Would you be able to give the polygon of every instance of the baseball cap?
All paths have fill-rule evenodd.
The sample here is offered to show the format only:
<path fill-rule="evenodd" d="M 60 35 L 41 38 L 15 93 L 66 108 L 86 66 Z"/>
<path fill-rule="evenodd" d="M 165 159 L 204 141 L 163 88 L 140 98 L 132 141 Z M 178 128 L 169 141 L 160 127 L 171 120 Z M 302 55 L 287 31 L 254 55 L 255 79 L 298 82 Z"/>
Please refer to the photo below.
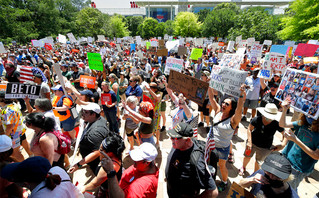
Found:
<path fill-rule="evenodd" d="M 58 91 L 63 91 L 62 85 L 56 85 L 55 87 L 51 88 L 53 91 L 60 90 Z"/>
<path fill-rule="evenodd" d="M 82 95 L 86 95 L 90 97 L 93 97 L 93 92 L 90 90 L 82 90 L 84 91 L 80 91 L 81 96 Z"/>
<path fill-rule="evenodd" d="M 279 153 L 276 153 L 268 155 L 261 166 L 262 170 L 269 172 L 274 175 L 284 180 L 288 178 L 292 171 L 291 165 L 289 161 L 283 155 Z"/>
<path fill-rule="evenodd" d="M 49 161 L 45 158 L 40 156 L 35 156 L 37 157 L 31 157 L 21 162 L 9 164 L 4 167 L 1 172 L 1 177 L 6 179 L 12 182 L 40 182 L 44 180 L 46 178 L 47 174 L 51 168 L 51 165 Z"/>
<path fill-rule="evenodd" d="M 5 152 L 11 149 L 12 147 L 12 142 L 11 138 L 6 135 L 0 135 L 0 153 L 3 152 Z"/>
<path fill-rule="evenodd" d="M 209 71 L 202 71 L 201 73 L 205 75 L 207 77 L 211 76 L 210 75 Z"/>
<path fill-rule="evenodd" d="M 194 132 L 191 126 L 192 125 L 190 125 L 186 123 L 179 123 L 172 129 L 167 131 L 170 137 L 176 138 L 187 137 L 192 137 Z"/>
<path fill-rule="evenodd" d="M 148 142 L 145 142 L 140 145 L 140 146 L 129 152 L 130 156 L 131 157 L 133 161 L 138 161 L 145 160 L 149 162 L 152 161 L 154 161 L 158 154 L 158 153 L 154 145 Z"/>
<path fill-rule="evenodd" d="M 90 111 L 93 111 L 98 114 L 102 111 L 101 110 L 100 106 L 96 103 L 91 102 L 90 104 L 84 105 L 83 104 L 82 109 Z"/>

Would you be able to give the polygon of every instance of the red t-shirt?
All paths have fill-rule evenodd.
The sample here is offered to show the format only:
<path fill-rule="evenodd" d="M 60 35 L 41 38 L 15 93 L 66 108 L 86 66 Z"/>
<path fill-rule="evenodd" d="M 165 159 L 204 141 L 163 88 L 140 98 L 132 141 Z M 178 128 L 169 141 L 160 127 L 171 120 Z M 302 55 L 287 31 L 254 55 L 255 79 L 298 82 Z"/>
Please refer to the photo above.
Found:
<path fill-rule="evenodd" d="M 132 165 L 126 170 L 124 172 L 120 181 L 120 186 L 123 190 L 126 198 L 156 198 L 157 188 L 158 184 L 159 170 L 156 166 L 156 172 L 152 174 L 142 174 Z"/>

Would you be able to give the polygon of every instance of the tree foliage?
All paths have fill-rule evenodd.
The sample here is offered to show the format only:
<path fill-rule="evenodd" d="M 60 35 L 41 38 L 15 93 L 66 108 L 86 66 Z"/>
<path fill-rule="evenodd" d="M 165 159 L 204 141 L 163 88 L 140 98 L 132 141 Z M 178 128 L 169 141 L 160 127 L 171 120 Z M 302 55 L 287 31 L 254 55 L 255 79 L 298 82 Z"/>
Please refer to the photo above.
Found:
<path fill-rule="evenodd" d="M 165 27 L 164 34 L 173 35 L 174 33 L 174 21 L 170 20 L 168 20 L 164 23 Z"/>
<path fill-rule="evenodd" d="M 210 9 L 205 8 L 205 9 L 200 10 L 196 15 L 198 16 L 198 21 L 202 23 L 204 22 L 208 14 L 210 13 Z"/>
<path fill-rule="evenodd" d="M 311 0 L 294 0 L 285 15 L 282 19 L 282 23 L 283 29 L 278 32 L 279 37 L 284 40 L 288 39 L 291 40 L 314 39 L 319 39 L 319 2 Z"/>
<path fill-rule="evenodd" d="M 142 24 L 139 25 L 138 30 L 139 35 L 142 35 L 140 36 L 147 39 L 158 36 L 157 35 L 157 31 L 158 21 L 156 19 L 149 17 L 147 18 L 145 18 Z"/>
<path fill-rule="evenodd" d="M 116 16 L 112 16 L 110 20 L 110 36 L 113 37 L 121 38 L 129 35 L 129 31 L 127 29 L 126 25 L 121 16 L 115 15 Z"/>
<path fill-rule="evenodd" d="M 138 26 L 143 23 L 143 19 L 144 20 L 142 16 L 130 16 L 126 17 L 126 26 L 127 26 L 131 36 L 137 36 L 138 34 Z"/>
<path fill-rule="evenodd" d="M 188 12 L 180 12 L 176 17 L 174 22 L 174 26 L 175 28 L 174 34 L 177 35 L 184 37 L 196 37 L 200 35 L 201 22 L 198 22 L 198 18 L 194 13 Z"/>

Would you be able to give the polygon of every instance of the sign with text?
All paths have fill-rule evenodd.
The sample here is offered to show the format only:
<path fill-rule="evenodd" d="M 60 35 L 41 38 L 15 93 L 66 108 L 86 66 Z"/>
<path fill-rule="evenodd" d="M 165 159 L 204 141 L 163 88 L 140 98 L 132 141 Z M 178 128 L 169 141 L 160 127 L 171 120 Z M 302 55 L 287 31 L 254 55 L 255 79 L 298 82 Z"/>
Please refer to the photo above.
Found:
<path fill-rule="evenodd" d="M 171 73 L 170 72 L 170 70 L 174 70 L 180 72 L 182 71 L 183 65 L 183 59 L 171 58 L 170 57 L 166 59 L 166 64 L 164 73 L 167 74 Z"/>
<path fill-rule="evenodd" d="M 243 59 L 244 55 L 245 54 L 223 54 L 223 55 L 219 64 L 219 66 L 226 67 L 234 69 L 238 69 L 240 68 L 240 64 Z"/>
<path fill-rule="evenodd" d="M 251 193 L 245 189 L 243 188 L 235 182 L 233 182 L 230 188 L 228 193 L 227 198 L 254 198 L 257 196 L 255 196 Z"/>
<path fill-rule="evenodd" d="M 317 64 L 318 62 L 318 57 L 306 57 L 303 59 L 305 64 L 312 63 Z"/>
<path fill-rule="evenodd" d="M 268 46 L 272 45 L 272 40 L 264 40 L 263 45 L 268 45 Z"/>
<path fill-rule="evenodd" d="M 314 56 L 315 53 L 319 46 L 319 45 L 311 44 L 299 43 L 294 53 L 295 56 L 301 56 L 310 57 Z"/>
<path fill-rule="evenodd" d="M 262 69 L 263 70 L 259 70 L 261 71 L 259 72 L 257 77 L 260 78 L 267 79 L 271 79 L 271 71 L 270 70 Z"/>
<path fill-rule="evenodd" d="M 105 36 L 103 35 L 97 35 L 98 39 L 98 41 L 104 41 L 105 40 Z"/>
<path fill-rule="evenodd" d="M 229 68 L 225 67 L 221 67 L 220 69 L 216 68 L 216 70 L 213 70 L 211 76 L 210 87 L 211 87 L 218 91 L 231 95 L 235 97 L 239 97 L 241 92 L 240 91 L 240 87 L 245 81 L 247 76 L 247 72 Z"/>
<path fill-rule="evenodd" d="M 71 43 L 77 43 L 77 41 L 74 36 L 73 33 L 68 33 L 67 35 Z"/>
<path fill-rule="evenodd" d="M 168 55 L 168 51 L 165 47 L 164 49 L 158 49 L 157 52 L 157 56 L 167 56 Z"/>
<path fill-rule="evenodd" d="M 7 86 L 5 96 L 6 99 L 21 98 L 25 98 L 26 96 L 31 99 L 36 99 L 40 97 L 40 90 L 41 86 L 28 84 L 12 83 L 8 83 Z"/>
<path fill-rule="evenodd" d="M 275 97 L 278 101 L 283 101 L 288 98 L 291 102 L 291 106 L 298 111 L 302 112 L 302 113 L 315 119 L 316 120 L 319 115 L 318 107 L 319 109 L 319 75 L 317 74 L 302 71 L 289 68 L 288 67 L 283 77 Z"/>
<path fill-rule="evenodd" d="M 269 63 L 270 68 L 276 72 L 282 72 L 283 74 L 283 71 L 286 67 L 286 57 L 283 55 L 278 53 L 274 53 L 272 51 L 269 55 Z"/>
<path fill-rule="evenodd" d="M 2 42 L 0 42 L 0 53 L 7 53 L 7 51 L 6 51 Z"/>
<path fill-rule="evenodd" d="M 197 62 L 198 58 L 202 57 L 203 49 L 197 48 L 193 48 L 191 52 L 191 56 L 189 57 L 193 60 L 196 60 Z"/>
<path fill-rule="evenodd" d="M 195 78 L 181 73 L 173 70 L 170 70 L 169 80 L 168 84 L 168 88 L 169 88 L 179 93 L 183 93 L 184 96 L 188 99 L 192 100 L 192 101 L 198 103 L 196 104 L 202 105 L 205 99 L 206 95 L 209 85 L 208 83 Z"/>
<path fill-rule="evenodd" d="M 264 45 L 260 44 L 255 44 L 251 47 L 250 56 L 250 62 L 253 64 L 257 62 L 261 57 L 262 51 L 262 46 Z"/>
<path fill-rule="evenodd" d="M 187 54 L 187 47 L 180 46 L 179 48 L 178 46 L 178 55 L 181 56 Z"/>
<path fill-rule="evenodd" d="M 86 85 L 88 87 L 86 88 L 95 89 L 95 87 L 96 77 L 93 77 L 84 75 L 80 75 L 80 86 L 83 87 Z"/>
<path fill-rule="evenodd" d="M 98 53 L 87 53 L 89 68 L 92 69 L 96 70 L 103 71 L 103 65 L 101 57 L 102 56 Z"/>
<path fill-rule="evenodd" d="M 153 46 L 150 46 L 148 50 L 149 53 L 153 55 L 156 55 L 157 48 Z"/>
<path fill-rule="evenodd" d="M 109 104 L 107 105 L 112 105 L 112 103 L 111 94 L 109 93 L 102 93 L 101 96 L 101 104 L 104 105 Z"/>

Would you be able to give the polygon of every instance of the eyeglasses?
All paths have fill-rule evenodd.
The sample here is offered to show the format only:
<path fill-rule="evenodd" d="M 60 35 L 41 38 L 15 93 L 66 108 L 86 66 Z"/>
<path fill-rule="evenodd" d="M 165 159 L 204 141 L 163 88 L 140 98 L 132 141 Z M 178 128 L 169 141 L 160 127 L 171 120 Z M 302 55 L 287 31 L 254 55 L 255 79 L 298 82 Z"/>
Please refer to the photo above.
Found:
<path fill-rule="evenodd" d="M 230 106 L 230 104 L 226 102 L 223 101 L 222 104 L 225 104 L 226 106 Z"/>
<path fill-rule="evenodd" d="M 176 138 L 170 137 L 171 140 L 176 140 L 174 141 L 179 140 L 184 138 L 182 137 L 180 137 Z"/>
<path fill-rule="evenodd" d="M 134 82 L 131 80 L 129 80 L 129 82 Z"/>

